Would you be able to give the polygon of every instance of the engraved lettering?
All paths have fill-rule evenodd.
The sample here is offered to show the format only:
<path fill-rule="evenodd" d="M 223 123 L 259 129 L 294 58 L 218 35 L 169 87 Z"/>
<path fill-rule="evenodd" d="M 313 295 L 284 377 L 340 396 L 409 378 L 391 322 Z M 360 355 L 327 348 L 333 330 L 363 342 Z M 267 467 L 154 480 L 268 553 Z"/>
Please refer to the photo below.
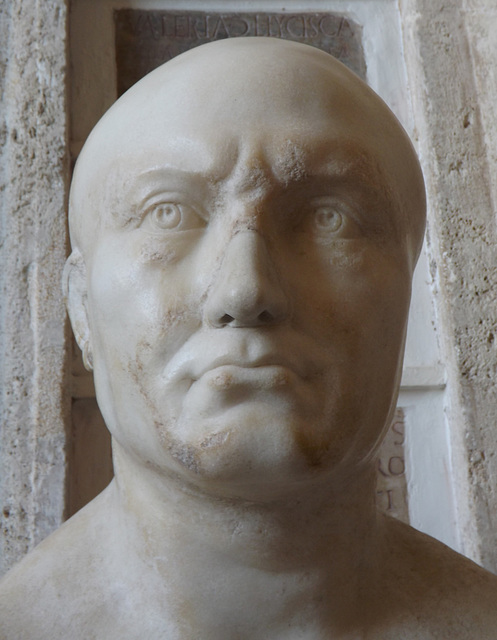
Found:
<path fill-rule="evenodd" d="M 174 33 L 175 37 L 180 38 L 185 38 L 189 36 L 189 22 L 187 16 L 176 15 L 174 18 Z"/>
<path fill-rule="evenodd" d="M 340 35 L 345 38 L 349 36 L 352 32 L 351 26 L 348 20 L 344 18 L 342 18 L 340 23 L 340 27 L 337 35 Z"/>
<path fill-rule="evenodd" d="M 289 35 L 296 38 L 300 38 L 304 36 L 304 31 L 305 29 L 304 24 L 304 20 L 302 16 L 292 16 L 287 19 L 286 24 L 286 29 Z"/>
<path fill-rule="evenodd" d="M 204 16 L 198 16 L 194 18 L 190 16 L 190 29 L 193 37 L 200 39 L 206 38 L 208 33 L 207 16 L 203 15 Z"/>
<path fill-rule="evenodd" d="M 162 26 L 161 33 L 162 37 L 169 37 L 174 35 L 174 32 L 172 28 L 171 30 L 171 20 L 170 22 L 169 17 L 166 13 L 166 15 L 162 15 L 161 26 Z"/>
<path fill-rule="evenodd" d="M 248 34 L 249 29 L 249 25 L 247 21 L 240 17 L 236 16 L 230 18 L 229 27 L 229 37 L 242 37 Z"/>
<path fill-rule="evenodd" d="M 228 30 L 224 21 L 223 17 L 219 17 L 216 24 L 214 31 L 212 33 L 211 37 L 215 39 L 216 38 L 230 37 L 229 36 Z"/>
<path fill-rule="evenodd" d="M 389 474 L 383 469 L 382 462 L 381 458 L 379 458 L 377 464 L 378 471 L 385 477 L 389 477 Z"/>
<path fill-rule="evenodd" d="M 142 35 L 144 33 L 148 33 L 155 40 L 159 39 L 161 34 L 161 30 L 159 22 L 153 14 L 148 13 L 144 16 L 142 21 L 137 22 L 138 35 Z"/>
<path fill-rule="evenodd" d="M 313 39 L 318 37 L 319 33 L 319 23 L 315 14 L 310 16 L 306 16 L 306 37 Z"/>
<path fill-rule="evenodd" d="M 399 456 L 392 456 L 389 460 L 388 466 L 388 470 L 391 476 L 400 476 L 404 474 L 405 470 L 405 461 L 403 457 Z"/>
<path fill-rule="evenodd" d="M 379 508 L 393 516 L 409 523 L 407 481 L 406 483 L 404 448 L 405 432 L 404 411 L 398 407 L 391 425 L 380 448 L 379 457 L 377 464 L 377 481 L 378 503 Z"/>
<path fill-rule="evenodd" d="M 393 494 L 394 496 L 394 491 L 393 489 L 389 489 L 385 491 L 380 490 L 375 492 L 377 496 L 385 496 L 387 501 L 383 500 L 381 501 L 386 505 L 382 508 L 386 511 L 392 511 L 395 507 Z"/>
<path fill-rule="evenodd" d="M 220 12 L 129 9 L 118 9 L 114 12 L 115 20 L 115 32 L 118 94 L 120 95 L 144 75 L 167 60 L 205 42 L 229 37 L 258 36 L 270 36 L 312 43 L 338 57 L 360 76 L 364 77 L 366 68 L 361 43 L 360 31 L 353 22 L 333 13 L 294 13 L 246 12 L 228 13 Z"/>
<path fill-rule="evenodd" d="M 330 15 L 325 15 L 320 18 L 319 23 L 319 29 L 322 34 L 329 37 L 335 37 L 339 35 L 340 30 L 343 19 L 340 21 L 338 29 L 335 22 Z"/>
<path fill-rule="evenodd" d="M 269 18 L 267 14 L 255 14 L 255 36 L 269 36 Z"/>
<path fill-rule="evenodd" d="M 218 18 L 209 14 L 207 15 L 206 16 L 206 31 L 205 38 L 208 40 L 212 40 L 214 37 L 214 31 L 218 23 Z"/>
<path fill-rule="evenodd" d="M 142 14 L 138 15 L 138 16 L 134 26 L 133 35 L 138 36 L 142 33 L 146 19 L 146 15 Z"/>
<path fill-rule="evenodd" d="M 285 16 L 272 15 L 270 18 L 270 35 L 274 37 L 283 37 L 283 31 L 284 25 L 283 21 Z"/>
<path fill-rule="evenodd" d="M 390 511 L 392 510 L 394 505 L 393 502 L 393 490 L 390 489 L 386 491 L 388 499 L 388 503 L 387 510 Z"/>
<path fill-rule="evenodd" d="M 400 436 L 402 437 L 399 439 L 394 440 L 394 444 L 400 446 L 404 445 L 405 440 L 404 425 L 402 422 L 394 422 L 392 426 L 392 430 Z"/>

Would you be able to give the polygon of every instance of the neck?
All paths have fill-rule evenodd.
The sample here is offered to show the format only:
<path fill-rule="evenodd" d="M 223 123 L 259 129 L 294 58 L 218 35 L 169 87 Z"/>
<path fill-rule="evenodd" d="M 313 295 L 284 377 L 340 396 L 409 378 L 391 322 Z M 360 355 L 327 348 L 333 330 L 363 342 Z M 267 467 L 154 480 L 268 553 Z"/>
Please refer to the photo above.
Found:
<path fill-rule="evenodd" d="M 129 543 L 146 564 L 158 572 L 190 601 L 199 602 L 206 593 L 217 593 L 218 605 L 236 612 L 241 592 L 246 602 L 252 598 L 256 603 L 264 592 L 272 594 L 266 602 L 273 612 L 278 610 L 277 593 L 282 595 L 280 605 L 285 608 L 306 602 L 314 608 L 324 592 L 335 600 L 337 613 L 351 615 L 350 602 L 358 598 L 357 590 L 360 578 L 363 583 L 367 559 L 378 554 L 378 528 L 374 503 L 374 469 L 368 468 L 351 479 L 331 482 L 329 478 L 320 485 L 294 492 L 286 499 L 264 504 L 207 496 L 141 465 L 114 443 L 114 454 L 116 477 L 114 498 L 125 521 L 125 529 L 130 532 Z M 241 617 L 247 609 L 254 617 L 253 605 L 240 610 Z M 265 617 L 258 606 L 258 616 L 261 621 Z M 334 608 L 328 602 L 326 606 L 329 613 Z M 208 611 L 214 610 L 210 600 Z M 349 605 L 344 608 L 341 599 Z"/>

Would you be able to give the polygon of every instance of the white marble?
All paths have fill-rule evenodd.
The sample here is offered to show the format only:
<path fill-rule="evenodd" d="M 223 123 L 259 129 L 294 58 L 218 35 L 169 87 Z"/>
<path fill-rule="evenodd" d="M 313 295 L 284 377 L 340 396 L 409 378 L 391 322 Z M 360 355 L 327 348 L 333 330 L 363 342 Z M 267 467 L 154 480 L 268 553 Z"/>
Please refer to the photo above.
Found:
<path fill-rule="evenodd" d="M 360 80 L 325 53 L 302 45 L 267 38 L 220 41 L 188 52 L 145 77 L 112 107 L 93 131 L 78 160 L 71 193 L 70 220 L 73 251 L 64 273 L 71 321 L 87 367 L 94 369 L 98 402 L 113 439 L 116 479 L 103 493 L 42 544 L 6 576 L 0 587 L 0 637 L 5 638 L 191 639 L 218 640 L 367 638 L 372 639 L 495 638 L 497 579 L 438 542 L 376 512 L 374 504 L 376 450 L 395 407 L 399 385 L 412 274 L 423 236 L 425 201 L 421 169 L 406 134 L 383 102 Z"/>

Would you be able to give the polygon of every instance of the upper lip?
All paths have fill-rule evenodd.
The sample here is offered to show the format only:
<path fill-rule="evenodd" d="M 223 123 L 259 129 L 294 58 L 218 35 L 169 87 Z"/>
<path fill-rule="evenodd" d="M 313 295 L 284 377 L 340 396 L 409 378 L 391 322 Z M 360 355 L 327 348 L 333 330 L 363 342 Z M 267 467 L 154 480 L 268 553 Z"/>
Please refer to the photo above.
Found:
<path fill-rule="evenodd" d="M 218 337 L 201 335 L 192 336 L 167 364 L 162 374 L 168 381 L 179 380 L 185 380 L 196 381 L 208 372 L 223 366 L 235 366 L 245 368 L 254 368 L 268 366 L 279 366 L 287 368 L 303 378 L 308 378 L 319 369 L 319 354 L 313 354 L 313 350 L 306 340 L 295 339 L 286 339 L 281 342 L 264 337 L 249 335 L 242 338 L 238 333 L 231 336 L 226 331 Z"/>

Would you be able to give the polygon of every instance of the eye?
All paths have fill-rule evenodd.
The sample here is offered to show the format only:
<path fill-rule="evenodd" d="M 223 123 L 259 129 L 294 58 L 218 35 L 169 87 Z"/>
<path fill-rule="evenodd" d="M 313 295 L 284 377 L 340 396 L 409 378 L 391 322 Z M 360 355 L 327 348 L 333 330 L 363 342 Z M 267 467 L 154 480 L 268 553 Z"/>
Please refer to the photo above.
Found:
<path fill-rule="evenodd" d="M 180 205 L 173 203 L 168 202 L 164 203 L 155 204 L 149 214 L 151 219 L 151 222 L 160 229 L 173 229 L 179 226 L 182 220 L 182 211 Z"/>
<path fill-rule="evenodd" d="M 334 206 L 326 205 L 316 207 L 314 214 L 314 223 L 317 230 L 326 233 L 336 233 L 344 226 L 344 217 Z"/>
<path fill-rule="evenodd" d="M 183 231 L 195 229 L 203 227 L 205 223 L 204 219 L 191 206 L 172 201 L 160 200 L 147 207 L 142 218 L 142 222 L 140 226 L 151 231 Z"/>
<path fill-rule="evenodd" d="M 327 199 L 319 199 L 311 208 L 311 225 L 316 236 L 324 240 L 334 238 L 350 239 L 360 234 L 360 229 L 353 212 L 347 204 L 337 199 L 325 198 Z"/>

